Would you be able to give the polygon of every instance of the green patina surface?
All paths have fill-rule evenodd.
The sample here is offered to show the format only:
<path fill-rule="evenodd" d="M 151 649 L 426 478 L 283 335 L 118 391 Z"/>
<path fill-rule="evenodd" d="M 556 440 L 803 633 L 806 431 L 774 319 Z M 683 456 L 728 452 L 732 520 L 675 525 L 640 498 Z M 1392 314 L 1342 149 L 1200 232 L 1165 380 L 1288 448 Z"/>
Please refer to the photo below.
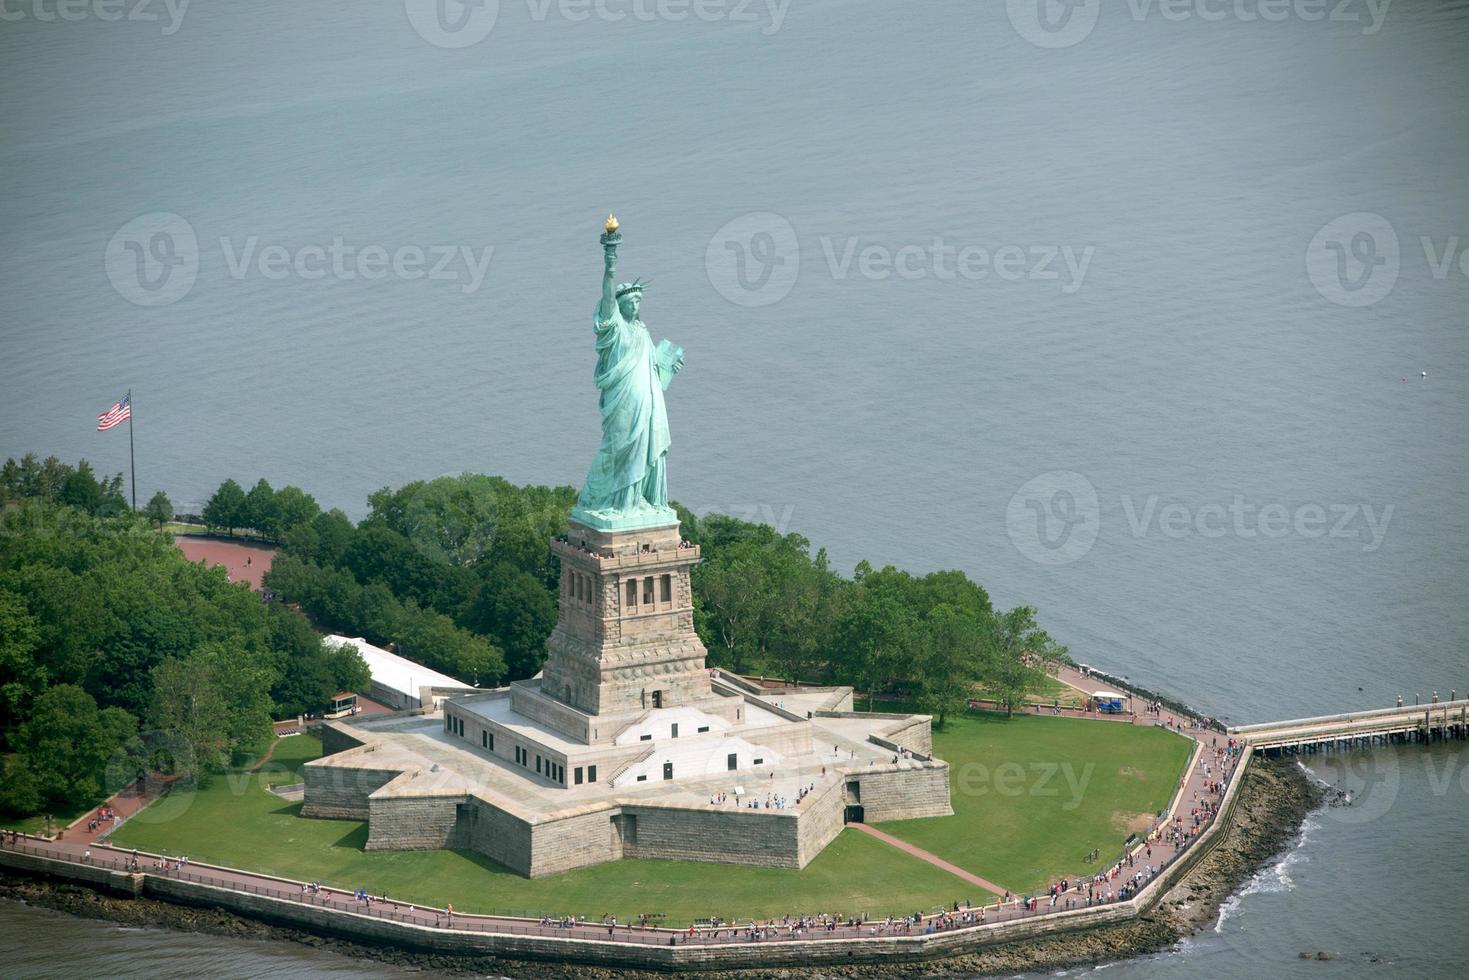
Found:
<path fill-rule="evenodd" d="M 597 358 L 594 381 L 598 389 L 603 438 L 572 513 L 572 519 L 602 530 L 633 530 L 676 523 L 676 514 L 668 505 L 666 458 L 671 440 L 663 392 L 683 364 L 683 350 L 665 340 L 655 346 L 638 314 L 645 287 L 640 281 L 615 285 L 618 247 L 622 241 L 612 218 L 601 240 L 605 256 L 602 294 L 593 319 Z"/>

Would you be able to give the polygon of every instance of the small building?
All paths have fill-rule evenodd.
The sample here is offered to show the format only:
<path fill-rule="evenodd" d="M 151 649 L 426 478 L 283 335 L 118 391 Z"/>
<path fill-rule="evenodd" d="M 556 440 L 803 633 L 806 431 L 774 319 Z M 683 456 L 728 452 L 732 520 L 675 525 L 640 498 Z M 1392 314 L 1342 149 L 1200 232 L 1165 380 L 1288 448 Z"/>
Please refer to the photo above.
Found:
<path fill-rule="evenodd" d="M 366 642 L 363 638 L 353 638 L 330 634 L 322 642 L 333 645 L 347 644 L 356 648 L 368 667 L 371 678 L 368 690 L 364 692 L 371 699 L 394 709 L 434 708 L 449 695 L 480 693 L 478 688 Z"/>
<path fill-rule="evenodd" d="M 339 692 L 333 696 L 325 714 L 326 719 L 334 719 L 351 716 L 357 714 L 357 694 L 350 692 Z"/>

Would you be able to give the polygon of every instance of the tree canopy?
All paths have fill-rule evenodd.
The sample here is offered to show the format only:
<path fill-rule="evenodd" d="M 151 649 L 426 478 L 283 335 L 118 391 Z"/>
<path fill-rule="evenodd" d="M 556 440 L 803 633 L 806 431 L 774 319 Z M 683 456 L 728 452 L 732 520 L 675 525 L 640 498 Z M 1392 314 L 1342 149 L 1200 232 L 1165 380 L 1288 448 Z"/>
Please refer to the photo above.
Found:
<path fill-rule="evenodd" d="M 99 481 L 84 467 L 30 458 L 7 461 L 0 476 L 0 673 L 1 809 L 22 813 L 91 800 L 115 782 L 109 773 L 129 779 L 143 762 L 165 762 L 181 772 L 206 777 L 241 754 L 261 750 L 271 737 L 270 719 L 320 709 L 336 691 L 365 685 L 365 667 L 357 653 L 327 650 L 304 617 L 279 604 L 266 604 L 245 585 L 229 583 L 224 569 L 190 562 L 173 546 L 172 537 L 149 526 L 158 518 L 96 505 L 96 494 L 76 491 L 85 479 L 102 488 L 103 499 L 114 496 L 112 480 Z"/>
<path fill-rule="evenodd" d="M 354 648 L 323 646 L 318 628 L 364 638 L 480 687 L 535 675 L 558 614 L 559 574 L 548 541 L 565 531 L 576 493 L 572 487 L 515 486 L 500 478 L 467 473 L 381 490 L 369 496 L 370 513 L 355 525 L 341 510 L 324 510 L 300 488 L 225 480 L 204 508 L 205 521 L 219 530 L 246 528 L 282 543 L 264 583 L 270 594 L 300 606 L 266 601 L 216 568 L 185 560 L 162 529 L 173 511 L 161 490 L 138 515 L 122 504 L 121 477 L 98 478 L 85 461 L 73 466 L 29 455 L 0 471 L 0 753 L 7 753 L 0 807 L 21 813 L 94 796 L 108 783 L 108 771 L 147 763 L 203 777 L 267 742 L 271 720 L 321 709 L 334 693 L 366 687 L 366 667 Z M 1049 666 L 1067 655 L 1037 624 L 1034 608 L 995 611 L 985 590 L 957 569 L 922 574 L 860 562 L 847 578 L 802 536 L 714 513 L 699 519 L 677 504 L 684 537 L 702 547 L 702 561 L 693 568 L 694 623 L 713 665 L 792 680 L 853 685 L 871 705 L 882 694 L 910 698 L 943 726 L 980 686 L 1010 711 L 1035 694 Z"/>

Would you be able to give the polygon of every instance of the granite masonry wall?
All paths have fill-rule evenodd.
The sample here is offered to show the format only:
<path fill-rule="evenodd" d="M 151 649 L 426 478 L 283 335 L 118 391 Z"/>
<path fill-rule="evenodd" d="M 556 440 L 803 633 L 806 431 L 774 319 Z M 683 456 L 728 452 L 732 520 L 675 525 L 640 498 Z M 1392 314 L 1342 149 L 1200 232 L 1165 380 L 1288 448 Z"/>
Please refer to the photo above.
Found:
<path fill-rule="evenodd" d="M 700 861 L 765 867 L 800 868 L 798 811 L 775 811 L 742 809 L 730 804 L 728 809 L 713 810 L 702 807 L 661 807 L 625 805 L 621 808 L 624 822 L 632 818 L 636 830 L 624 833 L 623 856 L 630 858 L 651 858 Z"/>
<path fill-rule="evenodd" d="M 902 767 L 860 770 L 847 774 L 847 782 L 857 781 L 860 787 L 860 801 L 864 808 L 864 821 L 869 823 L 890 820 L 951 815 L 948 780 L 950 768 L 943 762 L 908 763 Z"/>
<path fill-rule="evenodd" d="M 469 844 L 468 818 L 462 819 L 460 805 L 468 803 L 468 796 L 461 794 L 454 796 L 430 797 L 420 796 L 404 797 L 382 796 L 369 800 L 369 837 L 364 850 L 420 850 L 462 848 Z"/>
<path fill-rule="evenodd" d="M 368 796 L 400 774 L 400 770 L 373 770 L 309 764 L 301 768 L 305 787 L 301 815 L 307 817 L 367 820 L 370 814 Z"/>
<path fill-rule="evenodd" d="M 933 754 L 931 726 L 931 719 L 925 716 L 914 717 L 907 725 L 886 733 L 884 737 L 897 744 L 914 752 L 931 758 Z"/>
<path fill-rule="evenodd" d="M 735 726 L 725 732 L 725 738 L 741 738 L 761 747 L 769 749 L 783 756 L 799 755 L 811 752 L 813 743 L 813 731 L 809 721 L 803 721 L 767 727 L 747 728 Z"/>
<path fill-rule="evenodd" d="M 816 857 L 844 828 L 845 787 L 843 781 L 839 780 L 822 789 L 818 788 L 802 804 L 797 845 L 798 866 L 803 867 Z"/>
<path fill-rule="evenodd" d="M 529 877 L 539 877 L 619 859 L 623 856 L 622 844 L 614 826 L 613 818 L 618 812 L 617 808 L 608 805 L 597 807 L 591 811 L 536 825 L 531 829 Z"/>
<path fill-rule="evenodd" d="M 531 876 L 532 828 L 527 821 L 477 799 L 473 803 L 475 812 L 468 832 L 470 848 L 500 863 L 525 876 Z"/>
<path fill-rule="evenodd" d="M 854 712 L 849 709 L 840 711 L 824 711 L 816 712 L 816 717 L 882 719 L 905 722 L 905 724 L 882 736 L 878 743 L 890 742 L 930 758 L 932 754 L 931 716 L 887 713 Z"/>
<path fill-rule="evenodd" d="M 539 720 L 575 741 L 591 743 L 592 739 L 591 716 L 579 712 L 544 695 L 536 682 L 518 681 L 512 683 L 510 697 L 513 709 L 519 713 Z"/>

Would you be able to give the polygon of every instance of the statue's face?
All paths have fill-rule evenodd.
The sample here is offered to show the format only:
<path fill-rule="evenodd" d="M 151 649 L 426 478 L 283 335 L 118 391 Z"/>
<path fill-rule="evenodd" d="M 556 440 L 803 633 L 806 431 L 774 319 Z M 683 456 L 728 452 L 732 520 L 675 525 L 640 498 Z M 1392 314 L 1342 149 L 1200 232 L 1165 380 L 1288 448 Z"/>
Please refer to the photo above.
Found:
<path fill-rule="evenodd" d="M 641 300 L 641 293 L 633 292 L 624 296 L 618 301 L 620 310 L 624 318 L 629 320 L 636 319 L 639 311 Z"/>

